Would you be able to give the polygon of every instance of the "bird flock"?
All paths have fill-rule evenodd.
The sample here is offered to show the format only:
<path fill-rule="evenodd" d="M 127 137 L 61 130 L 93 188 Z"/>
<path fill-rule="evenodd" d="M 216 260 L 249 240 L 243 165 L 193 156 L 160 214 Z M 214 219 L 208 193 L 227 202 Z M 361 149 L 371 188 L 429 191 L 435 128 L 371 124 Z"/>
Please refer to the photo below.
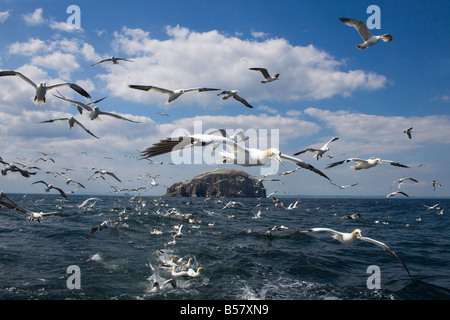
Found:
<path fill-rule="evenodd" d="M 333 185 L 341 189 L 355 187 L 359 184 L 341 185 L 334 182 L 322 171 L 296 157 L 305 153 L 313 153 L 313 158 L 319 161 L 325 153 L 331 159 L 333 155 L 328 155 L 331 144 L 340 138 L 335 136 L 319 148 L 308 147 L 297 152 L 292 156 L 273 148 L 263 150 L 247 147 L 241 143 L 246 141 L 244 136 L 229 137 L 222 128 L 210 134 L 196 134 L 164 139 L 141 151 L 139 159 L 153 162 L 152 158 L 191 147 L 203 147 L 208 145 L 225 146 L 231 151 L 219 151 L 224 163 L 230 163 L 246 167 L 266 165 L 272 161 L 282 164 L 284 160 L 296 165 L 294 169 L 280 173 L 279 177 L 293 173 L 300 169 L 305 169 L 319 175 Z M 156 253 L 160 264 L 157 269 L 151 262 L 146 261 L 152 274 L 149 278 L 152 284 L 152 290 L 159 290 L 170 285 L 175 286 L 174 277 L 200 277 L 203 269 L 191 258 L 187 262 L 182 258 L 169 254 L 167 248 Z M 186 93 L 199 92 L 221 91 L 216 95 L 224 100 L 232 98 L 250 109 L 254 108 L 247 100 L 238 95 L 238 90 L 224 90 L 216 88 L 200 87 L 170 90 L 152 85 L 129 84 L 130 89 L 159 93 L 169 96 L 165 104 L 171 103 Z M 18 71 L 0 71 L 0 77 L 18 77 L 33 87 L 35 91 L 33 102 L 38 106 L 45 105 L 49 92 L 59 88 L 68 87 L 83 97 L 91 100 L 91 95 L 77 84 L 71 82 L 49 85 L 43 82 L 37 84 Z M 350 233 L 341 232 L 328 228 L 315 227 L 302 230 L 288 231 L 305 233 L 324 231 L 332 233 L 334 239 L 344 244 L 351 244 L 357 239 L 372 243 L 382 248 L 396 258 L 410 275 L 405 263 L 391 248 L 381 241 L 362 236 L 362 230 L 356 229 Z M 61 93 L 55 94 L 51 96 L 75 106 L 80 114 L 86 112 L 91 120 L 104 116 L 108 116 L 120 120 L 139 123 L 112 112 L 100 110 L 97 105 L 105 98 L 86 103 L 64 97 Z M 379 36 L 371 34 L 365 23 L 355 19 L 339 18 L 343 23 L 356 29 L 365 42 L 356 46 L 362 50 L 374 45 L 381 40 L 385 42 L 392 41 L 392 36 L 388 34 Z M 54 159 L 42 157 L 36 160 L 33 164 L 14 161 L 9 162 L 0 158 L 0 163 L 3 164 L 2 175 L 18 172 L 25 178 L 30 178 L 42 169 L 34 165 L 39 161 L 55 163 Z M 395 161 L 372 157 L 368 159 L 350 157 L 330 164 L 324 169 L 329 169 L 350 162 L 357 163 L 349 169 L 357 170 L 370 169 L 382 163 L 401 168 L 410 167 Z M 182 229 L 186 220 L 194 227 L 197 221 L 195 213 L 181 214 L 177 208 L 158 209 L 156 214 L 165 214 L 179 218 L 180 222 L 175 229 L 175 233 L 165 245 L 172 248 L 183 235 Z M 2 192 L 0 196 L 0 206 L 12 210 L 27 214 L 30 220 L 41 222 L 44 217 L 55 216 L 64 217 L 69 216 L 61 211 L 36 213 L 24 208 Z M 125 210 L 115 219 L 107 219 L 92 227 L 86 234 L 86 239 L 89 239 L 96 233 L 116 225 L 125 223 L 128 218 L 124 216 Z M 134 179 L 147 181 L 148 186 L 131 189 L 117 187 L 111 183 L 112 193 L 133 192 L 137 194 L 148 187 L 164 186 L 156 182 L 157 175 L 146 174 Z M 91 168 L 91 174 L 87 180 L 122 181 L 115 173 L 102 168 Z M 59 121 L 67 121 L 70 129 L 76 124 L 94 138 L 101 139 L 72 116 L 68 116 L 41 121 L 40 123 L 51 123 Z M 258 67 L 250 67 L 249 70 L 261 73 L 263 77 L 262 84 L 267 85 L 275 81 L 281 81 L 279 72 L 271 76 L 267 69 Z M 63 188 L 41 180 L 36 180 L 31 185 L 43 185 L 45 192 L 57 191 L 65 200 L 67 195 Z M 73 184 L 77 189 L 86 187 L 81 183 L 73 180 L 66 173 L 72 169 L 67 168 L 66 172 L 46 172 L 66 179 L 66 185 Z M 77 207 L 86 212 L 93 209 L 99 198 L 89 198 Z M 90 65 L 94 66 L 110 62 L 117 65 L 121 61 L 129 63 L 134 61 L 125 58 L 111 57 Z M 271 195 L 275 206 L 280 206 L 287 210 L 298 209 L 299 200 L 286 206 L 283 202 Z M 406 182 L 420 182 L 413 177 L 403 177 L 392 182 L 391 188 L 397 184 L 398 189 Z M 252 219 L 261 219 L 264 213 L 259 209 L 248 208 L 252 213 Z M 268 235 L 273 236 L 275 230 L 286 232 L 287 227 L 276 226 L 269 228 Z M 399 195 L 408 196 L 404 191 L 398 191 L 387 193 L 386 200 Z M 244 204 L 236 202 L 230 202 L 222 206 L 223 213 L 230 207 Z M 353 220 L 359 219 L 361 215 L 344 216 L 340 219 Z M 145 206 L 142 201 L 134 210 L 140 213 Z M 403 132 L 412 140 L 412 127 Z M 434 179 L 432 185 L 435 190 L 442 186 Z M 162 278 L 160 272 L 161 268 L 167 271 L 168 277 Z M 151 231 L 152 236 L 164 233 L 156 229 Z M 279 179 L 267 179 L 263 177 L 258 181 L 279 181 Z M 159 114 L 169 116 L 163 112 Z M 231 215 L 229 219 L 236 219 Z"/>

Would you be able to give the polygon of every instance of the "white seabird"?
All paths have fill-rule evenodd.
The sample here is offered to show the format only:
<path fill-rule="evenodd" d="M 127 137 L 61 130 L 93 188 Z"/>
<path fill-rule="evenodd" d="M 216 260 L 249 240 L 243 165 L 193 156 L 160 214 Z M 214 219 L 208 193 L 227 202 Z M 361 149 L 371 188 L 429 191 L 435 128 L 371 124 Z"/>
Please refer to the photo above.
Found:
<path fill-rule="evenodd" d="M 173 279 L 168 279 L 166 280 L 161 277 L 157 268 L 154 268 L 147 260 L 147 265 L 149 266 L 152 271 L 152 275 L 148 278 L 147 279 L 151 284 L 151 292 L 155 292 L 164 289 L 169 283 L 174 289 L 176 286 L 176 281 Z"/>
<path fill-rule="evenodd" d="M 54 189 L 58 191 L 61 195 L 62 197 L 67 198 L 67 197 L 64 191 L 60 188 L 56 187 L 52 184 L 49 184 L 44 181 L 40 180 L 41 181 L 36 181 L 31 184 L 34 184 L 41 183 L 46 185 L 46 187 L 45 191 L 48 192 L 52 189 Z"/>
<path fill-rule="evenodd" d="M 409 197 L 409 195 L 402 191 L 397 191 L 395 192 L 390 193 L 386 196 L 386 200 L 387 202 L 388 198 L 395 196 L 399 194 L 401 194 L 407 197 Z"/>
<path fill-rule="evenodd" d="M 302 160 L 282 153 L 277 148 L 271 148 L 264 150 L 242 146 L 236 142 L 226 137 L 206 134 L 194 134 L 191 135 L 164 139 L 141 152 L 141 159 L 147 159 L 156 156 L 172 152 L 181 150 L 186 147 L 191 146 L 205 146 L 214 143 L 224 144 L 234 149 L 234 153 L 226 153 L 227 159 L 233 161 L 235 164 L 243 166 L 262 166 L 274 160 L 281 164 L 283 159 L 290 161 L 298 166 L 316 173 L 329 180 L 330 180 L 325 174 L 311 165 L 306 163 Z"/>
<path fill-rule="evenodd" d="M 367 169 L 371 168 L 375 166 L 379 163 L 387 163 L 393 166 L 401 167 L 405 168 L 409 168 L 408 166 L 389 160 L 383 160 L 379 158 L 373 157 L 370 158 L 366 160 L 358 158 L 349 158 L 345 160 L 340 161 L 329 164 L 326 168 L 331 168 L 344 163 L 352 161 L 353 162 L 357 163 L 358 164 L 354 166 L 350 166 L 351 169 L 356 170 Z"/>
<path fill-rule="evenodd" d="M 196 88 L 183 89 L 171 90 L 153 86 L 139 85 L 129 85 L 129 87 L 134 89 L 146 91 L 154 90 L 159 92 L 165 94 L 169 95 L 169 97 L 165 104 L 169 104 L 182 95 L 182 94 L 195 91 L 199 92 L 212 91 L 217 91 L 221 89 L 210 88 L 206 88 L 202 87 Z"/>
<path fill-rule="evenodd" d="M 200 275 L 200 271 L 204 269 L 202 267 L 198 267 L 197 270 L 190 268 L 186 271 L 176 271 L 177 266 L 173 266 L 172 269 L 172 273 L 171 271 L 172 276 L 176 276 L 191 277 L 197 277 Z"/>
<path fill-rule="evenodd" d="M 0 76 L 17 76 L 19 77 L 35 88 L 36 92 L 35 96 L 33 100 L 35 104 L 40 105 L 46 101 L 45 94 L 46 96 L 47 91 L 63 86 L 68 86 L 75 91 L 81 95 L 87 98 L 91 98 L 88 92 L 81 87 L 74 83 L 62 83 L 54 85 L 47 86 L 45 82 L 42 82 L 38 85 L 28 78 L 21 73 L 16 71 L 0 71 Z"/>
<path fill-rule="evenodd" d="M 276 75 L 271 76 L 267 70 L 268 69 L 262 68 L 249 68 L 249 70 L 257 71 L 261 72 L 265 79 L 260 82 L 263 83 L 267 83 L 272 82 L 276 80 L 279 80 L 279 73 L 275 74 Z"/>
<path fill-rule="evenodd" d="M 398 189 L 400 189 L 401 185 L 407 180 L 409 180 L 415 182 L 415 183 L 419 183 L 419 181 L 413 178 L 409 177 L 405 177 L 403 178 L 397 179 L 394 181 L 393 181 L 392 185 L 395 185 L 393 184 L 398 183 Z"/>
<path fill-rule="evenodd" d="M 54 95 L 56 97 L 71 103 L 88 111 L 89 111 L 89 118 L 92 120 L 96 119 L 101 115 L 105 115 L 113 117 L 117 119 L 123 120 L 135 123 L 139 123 L 139 122 L 132 120 L 126 118 L 114 113 L 102 111 L 96 106 L 92 107 L 88 105 L 78 101 L 68 99 L 62 96 L 58 96 Z"/>
<path fill-rule="evenodd" d="M 110 61 L 114 64 L 119 64 L 119 60 L 120 61 L 135 62 L 124 58 L 116 57 L 112 56 L 111 58 L 108 58 L 100 61 L 96 63 L 91 65 L 91 66 L 95 66 L 105 62 L 109 62 Z"/>
<path fill-rule="evenodd" d="M 102 201 L 102 199 L 98 198 L 89 198 L 85 200 L 79 205 L 78 204 L 78 208 L 83 208 L 87 203 L 91 201 L 95 201 L 94 203 L 95 205 L 95 202 L 100 201 Z"/>
<path fill-rule="evenodd" d="M 334 137 L 326 143 L 320 148 L 319 149 L 315 148 L 308 148 L 300 151 L 294 154 L 294 156 L 307 152 L 311 152 L 315 153 L 313 157 L 319 160 L 319 158 L 323 156 L 323 154 L 329 150 L 329 148 L 328 146 L 330 143 L 339 139 L 338 137 Z"/>
<path fill-rule="evenodd" d="M 121 182 L 121 180 L 112 172 L 111 172 L 104 170 L 97 170 L 87 179 L 89 180 L 95 176 L 97 174 L 99 174 L 98 178 L 99 177 L 100 177 L 105 180 L 104 176 L 107 175 L 109 175 L 118 181 Z"/>
<path fill-rule="evenodd" d="M 384 42 L 388 42 L 392 41 L 393 37 L 389 34 L 377 35 L 372 35 L 367 26 L 364 22 L 356 19 L 344 18 L 339 18 L 339 20 L 349 26 L 355 27 L 355 28 L 364 41 L 364 44 L 358 44 L 356 47 L 360 49 L 364 49 L 377 43 L 378 41 L 383 40 Z"/>
<path fill-rule="evenodd" d="M 339 232 L 329 228 L 313 228 L 305 230 L 288 231 L 291 232 L 319 232 L 324 231 L 328 232 L 333 233 L 332 238 L 338 241 L 343 244 L 352 244 L 357 238 L 363 241 L 369 242 L 378 245 L 393 256 L 399 261 L 400 261 L 410 277 L 411 277 L 410 272 L 401 258 L 384 243 L 374 239 L 362 236 L 360 229 L 355 229 L 352 233 L 347 233 Z"/>
<path fill-rule="evenodd" d="M 218 96 L 223 95 L 224 95 L 222 99 L 224 100 L 228 100 L 231 97 L 245 105 L 245 106 L 249 108 L 253 108 L 253 106 L 249 104 L 246 100 L 238 95 L 238 90 L 225 90 L 218 94 Z"/>
<path fill-rule="evenodd" d="M 72 116 L 68 116 L 70 117 L 58 118 L 52 119 L 39 122 L 40 123 L 51 123 L 57 121 L 68 121 L 69 127 L 70 129 L 76 124 L 86 131 L 89 134 L 98 139 L 100 139 L 99 138 L 86 128 L 77 120 Z"/>
<path fill-rule="evenodd" d="M 358 185 L 358 183 L 356 183 L 348 185 L 339 185 L 332 182 L 330 182 L 331 184 L 336 186 L 340 189 L 342 189 L 352 187 Z"/>

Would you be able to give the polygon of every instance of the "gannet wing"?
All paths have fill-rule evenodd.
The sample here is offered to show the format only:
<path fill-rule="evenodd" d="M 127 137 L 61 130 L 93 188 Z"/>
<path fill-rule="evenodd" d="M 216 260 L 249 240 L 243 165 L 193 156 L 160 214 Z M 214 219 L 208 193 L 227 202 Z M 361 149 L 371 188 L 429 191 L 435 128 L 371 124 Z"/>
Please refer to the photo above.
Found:
<path fill-rule="evenodd" d="M 40 123 L 51 123 L 57 121 L 63 120 L 67 120 L 70 118 L 65 117 L 67 118 L 59 118 L 51 119 L 39 122 Z"/>
<path fill-rule="evenodd" d="M 62 84 L 50 85 L 52 86 L 47 86 L 47 90 L 51 90 L 58 87 L 64 86 L 68 86 L 75 91 L 81 95 L 89 99 L 91 98 L 90 94 L 88 92 L 78 85 L 74 83 L 60 83 Z"/>
<path fill-rule="evenodd" d="M 257 71 L 261 72 L 264 77 L 264 78 L 268 79 L 266 78 L 270 78 L 270 74 L 268 73 L 267 69 L 263 68 L 249 68 L 249 70 Z"/>
<path fill-rule="evenodd" d="M 0 73 L 0 77 L 3 76 L 18 76 L 34 87 L 36 89 L 38 85 L 31 80 L 25 76 L 21 73 L 16 71 L 1 71 Z"/>
<path fill-rule="evenodd" d="M 406 168 L 410 168 L 407 166 L 394 161 L 388 160 L 381 160 L 382 163 L 387 163 L 393 166 L 401 167 Z"/>
<path fill-rule="evenodd" d="M 329 164 L 326 168 L 331 168 L 344 163 L 352 161 L 358 163 L 362 163 L 367 162 L 367 160 L 356 158 L 350 158 L 340 161 Z"/>
<path fill-rule="evenodd" d="M 105 99 L 107 97 L 103 97 L 103 98 L 90 102 L 86 104 L 86 105 L 90 106 L 98 103 Z"/>
<path fill-rule="evenodd" d="M 319 149 L 312 148 L 309 148 L 302 150 L 294 154 L 294 156 L 305 153 L 306 152 L 317 152 L 321 150 Z"/>
<path fill-rule="evenodd" d="M 82 125 L 78 120 L 74 119 L 75 123 L 81 127 L 83 129 L 89 134 L 98 139 L 100 139 L 95 135 L 89 130 Z"/>
<path fill-rule="evenodd" d="M 184 89 L 184 92 L 199 91 L 197 92 L 213 91 L 217 91 L 221 89 L 211 88 L 207 88 L 201 87 L 199 88 L 194 88 Z"/>
<path fill-rule="evenodd" d="M 54 96 L 62 100 L 64 100 L 73 104 L 76 106 L 80 107 L 88 111 L 92 111 L 93 109 L 93 108 L 81 102 L 73 100 L 68 99 L 62 96 L 58 96 L 53 94 L 53 96 Z"/>
<path fill-rule="evenodd" d="M 328 177 L 322 172 L 311 165 L 305 162 L 300 159 L 286 155 L 281 153 L 280 156 L 282 158 L 292 162 L 297 165 L 303 168 L 314 172 L 331 181 L 332 180 Z"/>
<path fill-rule="evenodd" d="M 366 237 L 360 236 L 362 235 L 357 234 L 358 238 L 363 241 L 369 242 L 375 244 L 379 246 L 392 255 L 399 261 L 400 261 L 410 277 L 411 277 L 411 275 L 408 269 L 402 259 L 384 243 L 374 239 Z"/>
<path fill-rule="evenodd" d="M 322 148 L 326 148 L 330 143 L 339 139 L 339 137 L 335 137 L 333 138 L 327 142 L 327 143 L 322 146 Z"/>
<path fill-rule="evenodd" d="M 91 65 L 91 66 L 95 66 L 108 61 L 112 61 L 112 58 L 108 58 L 103 60 L 102 60 L 96 63 Z"/>
<path fill-rule="evenodd" d="M 253 106 L 248 103 L 245 99 L 241 97 L 236 94 L 233 94 L 233 98 L 238 101 L 245 105 L 245 106 L 249 108 L 253 108 Z"/>
<path fill-rule="evenodd" d="M 126 118 L 114 113 L 102 111 L 100 111 L 99 114 L 110 116 L 118 119 L 124 120 L 135 123 L 139 123 L 139 122 L 132 120 Z"/>
<path fill-rule="evenodd" d="M 355 27 L 355 28 L 363 39 L 365 41 L 366 41 L 372 37 L 372 35 L 367 26 L 364 22 L 356 19 L 346 18 L 339 18 L 339 20 L 346 24 L 346 25 Z"/>
<path fill-rule="evenodd" d="M 153 86 L 139 85 L 129 85 L 129 87 L 134 89 L 146 91 L 154 90 L 160 92 L 160 93 L 169 94 L 169 95 L 173 93 L 173 91 L 171 90 L 166 89 L 158 87 Z"/>

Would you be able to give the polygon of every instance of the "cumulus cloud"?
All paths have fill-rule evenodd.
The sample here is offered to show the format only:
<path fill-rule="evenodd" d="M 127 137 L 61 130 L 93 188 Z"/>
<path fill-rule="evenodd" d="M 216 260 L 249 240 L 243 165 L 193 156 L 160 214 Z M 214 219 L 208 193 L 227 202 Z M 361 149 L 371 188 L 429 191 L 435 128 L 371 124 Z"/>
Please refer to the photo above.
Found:
<path fill-rule="evenodd" d="M 44 24 L 46 21 L 43 16 L 43 9 L 41 8 L 37 8 L 34 12 L 27 14 L 23 14 L 22 16 L 26 24 L 31 26 L 40 25 Z"/>
<path fill-rule="evenodd" d="M 5 11 L 0 11 L 0 23 L 4 23 L 9 17 L 10 15 L 9 10 Z"/>
<path fill-rule="evenodd" d="M 357 70 L 345 70 L 345 64 L 337 60 L 328 53 L 311 45 L 304 47 L 291 45 L 286 39 L 268 39 L 264 41 L 242 40 L 236 37 L 222 34 L 215 30 L 204 32 L 196 32 L 180 26 L 166 28 L 168 39 L 162 40 L 152 38 L 149 32 L 139 29 L 124 28 L 119 32 L 114 33 L 114 49 L 132 57 L 135 63 L 126 65 L 121 68 L 108 69 L 109 72 L 99 76 L 114 94 L 127 97 L 136 102 L 150 102 L 162 104 L 167 98 L 155 93 L 130 92 L 127 86 L 130 81 L 123 76 L 124 72 L 132 76 L 134 84 L 146 84 L 172 89 L 205 86 L 227 89 L 238 89 L 247 100 L 259 102 L 265 100 L 282 102 L 293 101 L 326 99 L 337 95 L 348 96 L 358 90 L 379 90 L 387 85 L 386 77 L 369 71 Z M 215 99 L 213 95 L 191 96 L 183 96 L 183 102 L 174 102 L 171 106 L 199 103 L 205 107 L 225 103 Z M 266 85 L 260 84 L 261 74 L 249 71 L 249 67 L 266 67 L 272 73 L 280 73 L 280 81 Z"/>

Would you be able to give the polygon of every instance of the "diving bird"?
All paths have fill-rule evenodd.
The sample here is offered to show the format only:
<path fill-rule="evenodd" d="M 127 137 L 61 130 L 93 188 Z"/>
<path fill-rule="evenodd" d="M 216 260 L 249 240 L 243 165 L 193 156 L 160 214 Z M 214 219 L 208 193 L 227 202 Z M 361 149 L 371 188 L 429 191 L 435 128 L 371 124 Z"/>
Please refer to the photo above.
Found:
<path fill-rule="evenodd" d="M 356 170 L 367 169 L 371 168 L 375 166 L 379 163 L 387 163 L 393 166 L 401 167 L 405 168 L 409 168 L 408 166 L 389 160 L 383 160 L 379 158 L 372 157 L 366 160 L 357 158 L 349 158 L 345 160 L 340 161 L 329 164 L 326 168 L 331 168 L 344 163 L 352 161 L 353 162 L 357 163 L 358 164 L 354 166 L 350 166 L 351 169 Z"/>
<path fill-rule="evenodd" d="M 98 225 L 91 228 L 88 234 L 85 238 L 87 239 L 91 237 L 91 235 L 95 232 L 100 231 L 107 228 L 109 223 L 116 223 L 120 221 L 118 220 L 105 220 Z"/>
<path fill-rule="evenodd" d="M 96 66 L 102 63 L 111 61 L 114 64 L 119 64 L 119 61 L 122 61 L 133 62 L 133 61 L 123 58 L 111 56 L 113 57 L 109 58 L 100 61 L 96 63 L 91 65 L 92 66 Z"/>
<path fill-rule="evenodd" d="M 249 70 L 257 71 L 261 72 L 264 78 L 265 79 L 260 82 L 263 83 L 267 83 L 272 82 L 276 80 L 279 80 L 279 73 L 275 74 L 276 75 L 271 76 L 267 70 L 268 69 L 262 68 L 249 68 Z"/>
<path fill-rule="evenodd" d="M 411 132 L 413 128 L 414 127 L 411 127 L 406 130 L 402 132 L 405 133 L 408 137 L 410 140 L 412 137 L 412 136 Z"/>
<path fill-rule="evenodd" d="M 235 164 L 243 166 L 262 166 L 274 160 L 282 165 L 282 159 L 288 160 L 298 166 L 316 173 L 329 180 L 330 180 L 325 174 L 311 165 L 306 163 L 302 160 L 282 153 L 277 148 L 271 148 L 264 150 L 253 148 L 248 148 L 239 144 L 235 141 L 229 138 L 221 136 L 205 134 L 194 134 L 186 136 L 167 138 L 157 143 L 141 152 L 141 159 L 146 159 L 175 151 L 179 151 L 186 147 L 197 146 L 205 146 L 210 144 L 221 143 L 232 148 L 235 152 L 222 152 L 225 161 L 231 161 Z"/>
<path fill-rule="evenodd" d="M 0 71 L 0 77 L 5 76 L 17 76 L 19 77 L 35 88 L 36 92 L 33 100 L 36 105 L 40 105 L 46 102 L 46 95 L 47 91 L 63 86 L 68 86 L 75 91 L 81 95 L 87 98 L 91 98 L 88 92 L 78 85 L 74 83 L 62 83 L 54 85 L 47 86 L 45 82 L 42 82 L 38 85 L 28 78 L 21 73 L 16 71 Z"/>
<path fill-rule="evenodd" d="M 67 198 L 67 197 L 64 191 L 60 188 L 56 187 L 52 184 L 49 184 L 44 181 L 40 180 L 41 181 L 36 181 L 31 184 L 35 184 L 40 183 L 46 185 L 46 187 L 45 191 L 48 192 L 52 189 L 54 189 L 58 191 L 61 195 L 62 197 Z"/>
<path fill-rule="evenodd" d="M 253 106 L 249 104 L 246 100 L 238 95 L 238 90 L 225 90 L 218 94 L 218 96 L 223 95 L 225 95 L 221 98 L 224 100 L 228 100 L 231 97 L 245 105 L 245 106 L 249 108 L 253 108 Z"/>
<path fill-rule="evenodd" d="M 385 42 L 389 42 L 393 39 L 392 35 L 388 34 L 378 35 L 372 35 L 367 26 L 364 22 L 356 19 L 344 18 L 340 18 L 338 19 L 347 25 L 354 27 L 358 32 L 364 41 L 364 43 L 355 46 L 360 49 L 364 49 L 375 44 L 381 40 Z"/>
<path fill-rule="evenodd" d="M 333 234 L 332 238 L 338 241 L 343 244 L 352 244 L 357 238 L 363 241 L 369 242 L 375 244 L 379 246 L 396 258 L 400 262 L 401 262 L 408 274 L 411 278 L 411 275 L 408 269 L 402 259 L 384 243 L 367 237 L 363 237 L 360 229 L 355 229 L 352 233 L 347 233 L 339 232 L 332 229 L 326 228 L 313 228 L 305 230 L 286 231 L 290 233 L 295 232 L 320 232 L 325 231 Z"/>
<path fill-rule="evenodd" d="M 330 143 L 339 139 L 338 137 L 334 137 L 326 143 L 320 148 L 319 149 L 315 148 L 308 148 L 300 151 L 294 154 L 294 156 L 307 152 L 311 152 L 315 153 L 313 157 L 315 157 L 318 161 L 319 159 L 319 158 L 323 156 L 323 154 L 329 150 L 329 148 L 328 146 Z"/>
<path fill-rule="evenodd" d="M 72 116 L 68 116 L 70 117 L 58 118 L 52 119 L 39 122 L 40 123 L 51 123 L 57 121 L 68 121 L 69 127 L 70 129 L 76 124 L 86 131 L 89 134 L 98 139 L 100 139 L 99 138 L 86 128 L 77 120 Z"/>
<path fill-rule="evenodd" d="M 129 87 L 134 89 L 146 91 L 150 91 L 152 90 L 165 94 L 169 95 L 169 97 L 165 104 L 168 105 L 183 94 L 196 91 L 198 92 L 213 91 L 217 91 L 221 89 L 210 88 L 206 88 L 202 87 L 196 88 L 183 89 L 171 90 L 153 86 L 139 85 L 129 85 Z"/>
<path fill-rule="evenodd" d="M 117 119 L 123 120 L 135 123 L 139 123 L 139 122 L 132 120 L 126 118 L 114 113 L 102 111 L 96 106 L 92 107 L 88 105 L 78 101 L 68 99 L 62 96 L 58 96 L 54 95 L 56 97 L 71 103 L 88 111 L 89 111 L 89 118 L 92 120 L 97 119 L 100 115 L 104 115 L 113 117 Z"/>

